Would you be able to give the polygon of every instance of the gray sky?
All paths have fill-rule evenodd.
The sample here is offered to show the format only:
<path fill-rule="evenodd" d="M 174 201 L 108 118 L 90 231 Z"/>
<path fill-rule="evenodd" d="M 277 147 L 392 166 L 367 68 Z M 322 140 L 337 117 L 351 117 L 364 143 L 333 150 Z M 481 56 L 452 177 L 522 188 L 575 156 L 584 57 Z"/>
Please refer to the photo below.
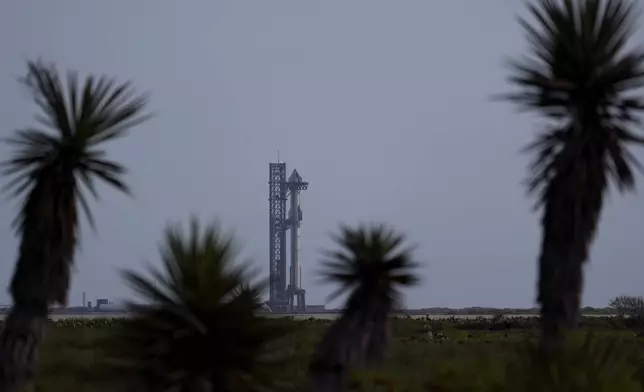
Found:
<path fill-rule="evenodd" d="M 100 2 L 83 0 L 4 1 L 0 6 L 0 137 L 16 128 L 33 124 L 34 107 L 15 79 L 24 72 L 26 60 L 39 57 L 56 62 L 60 68 L 113 75 L 151 93 L 151 107 L 159 116 L 108 147 L 110 155 L 131 169 L 129 178 L 137 197 L 133 200 L 103 187 L 101 201 L 93 203 L 99 233 L 84 231 L 69 303 L 79 304 L 84 290 L 92 301 L 97 297 L 123 298 L 128 294 L 115 271 L 122 267 L 141 268 L 146 260 L 157 262 L 156 246 L 166 221 L 185 220 L 193 213 L 205 218 L 217 218 L 236 232 L 246 252 L 267 275 L 268 239 L 267 184 L 268 162 L 276 159 L 278 148 L 289 172 L 294 168 L 311 184 L 302 197 L 303 220 L 302 239 L 303 282 L 310 303 L 322 303 L 330 288 L 315 283 L 320 249 L 330 245 L 327 234 L 341 222 L 386 221 L 405 231 L 419 246 L 416 256 L 423 264 L 423 284 L 408 293 L 409 306 L 531 306 L 534 302 L 537 251 L 540 238 L 538 219 L 521 185 L 527 159 L 517 152 L 532 136 L 536 124 L 529 116 L 516 114 L 510 104 L 490 102 L 490 94 L 507 91 L 503 56 L 520 53 L 525 47 L 514 15 L 523 7 L 514 0 L 405 1 L 379 0 L 217 0 L 189 1 L 149 0 Z M 585 304 L 601 306 L 617 294 L 643 294 L 644 207 L 640 198 L 610 196 L 586 277 Z M 9 227 L 16 206 L 3 200 L 0 206 L 0 286 L 5 287 L 13 268 L 17 242 Z M 10 301 L 4 289 L 0 294 L 0 304 Z"/>

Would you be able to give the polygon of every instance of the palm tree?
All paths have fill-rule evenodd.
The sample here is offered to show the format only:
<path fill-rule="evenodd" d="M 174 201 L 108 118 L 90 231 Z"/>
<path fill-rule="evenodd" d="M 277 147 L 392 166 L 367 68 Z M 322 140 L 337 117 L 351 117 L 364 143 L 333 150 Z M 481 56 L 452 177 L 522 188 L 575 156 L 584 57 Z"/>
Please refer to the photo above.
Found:
<path fill-rule="evenodd" d="M 49 305 L 66 303 L 70 279 L 70 272 L 77 243 L 78 205 L 82 208 L 93 227 L 93 221 L 87 200 L 86 190 L 96 197 L 94 180 L 99 179 L 125 193 L 130 191 L 122 178 L 126 170 L 120 165 L 107 159 L 101 145 L 106 142 L 124 136 L 130 128 L 146 120 L 149 116 L 142 113 L 147 101 L 145 96 L 137 96 L 129 83 L 117 84 L 112 79 L 87 77 L 81 87 L 75 74 L 70 73 L 65 86 L 54 67 L 37 62 L 29 62 L 27 78 L 21 80 L 28 89 L 41 113 L 35 117 L 40 126 L 18 130 L 6 141 L 15 149 L 13 154 L 4 164 L 4 174 L 13 177 L 6 187 L 14 197 L 22 197 L 21 208 L 15 223 L 20 240 L 18 259 L 10 285 L 10 290 L 14 303 L 0 336 L 0 392 L 12 391 L 30 382 L 34 375 L 38 348 Z"/>
<path fill-rule="evenodd" d="M 325 280 L 341 286 L 331 295 L 330 300 L 348 292 L 348 298 L 341 316 L 330 327 L 317 347 L 308 369 L 310 390 L 318 392 L 327 391 L 340 391 L 346 389 L 347 367 L 353 361 L 363 364 L 373 363 L 381 359 L 389 339 L 389 326 L 388 319 L 391 311 L 400 305 L 400 288 L 411 286 L 418 282 L 418 277 L 413 273 L 418 264 L 412 260 L 411 249 L 402 247 L 406 237 L 383 225 L 376 225 L 368 227 L 363 226 L 356 229 L 342 227 L 339 235 L 332 237 L 340 249 L 325 252 L 322 275 Z"/>
<path fill-rule="evenodd" d="M 187 236 L 177 225 L 166 230 L 161 250 L 162 269 L 151 269 L 148 277 L 129 271 L 123 275 L 132 288 L 145 299 L 145 303 L 129 303 L 129 309 L 135 316 L 126 322 L 116 340 L 118 357 L 124 360 L 125 367 L 144 377 L 145 384 L 152 390 L 195 391 L 218 391 L 225 392 L 262 390 L 271 386 L 272 376 L 278 373 L 279 358 L 269 344 L 287 332 L 283 325 L 257 314 L 262 305 L 260 294 L 263 284 L 250 283 L 245 264 L 235 265 L 236 249 L 231 236 L 224 236 L 215 224 L 209 225 L 202 230 L 197 220 L 193 218 Z"/>
<path fill-rule="evenodd" d="M 540 0 L 537 4 L 527 5 L 534 21 L 520 20 L 530 45 L 529 56 L 511 62 L 511 82 L 518 90 L 506 97 L 523 109 L 539 113 L 548 120 L 544 130 L 526 150 L 535 154 L 528 185 L 529 192 L 538 194 L 538 205 L 542 210 L 541 224 L 543 233 L 539 261 L 538 300 L 541 306 L 542 347 L 547 351 L 559 347 L 565 331 L 574 326 L 579 312 L 583 281 L 583 266 L 588 259 L 589 250 L 597 229 L 603 202 L 611 182 L 621 192 L 632 190 L 634 186 L 633 168 L 639 165 L 626 147 L 630 144 L 643 144 L 644 138 L 636 134 L 637 117 L 644 107 L 644 103 L 634 90 L 644 86 L 644 50 L 629 45 L 637 20 L 634 1 L 606 0 Z"/>

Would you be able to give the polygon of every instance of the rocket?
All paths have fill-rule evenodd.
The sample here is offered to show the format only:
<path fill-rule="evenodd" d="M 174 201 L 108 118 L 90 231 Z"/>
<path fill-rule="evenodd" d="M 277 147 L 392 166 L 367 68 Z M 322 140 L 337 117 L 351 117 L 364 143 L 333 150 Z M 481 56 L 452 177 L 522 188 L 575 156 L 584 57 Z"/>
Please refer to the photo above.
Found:
<path fill-rule="evenodd" d="M 291 272 L 290 276 L 291 286 L 295 289 L 301 289 L 301 269 L 299 257 L 300 249 L 300 230 L 302 219 L 302 211 L 300 207 L 299 200 L 300 190 L 292 189 L 290 197 L 290 208 L 288 217 L 291 239 L 290 237 L 291 249 Z M 291 183 L 298 183 L 302 182 L 302 178 L 299 175 L 296 170 L 294 170 L 288 180 Z"/>

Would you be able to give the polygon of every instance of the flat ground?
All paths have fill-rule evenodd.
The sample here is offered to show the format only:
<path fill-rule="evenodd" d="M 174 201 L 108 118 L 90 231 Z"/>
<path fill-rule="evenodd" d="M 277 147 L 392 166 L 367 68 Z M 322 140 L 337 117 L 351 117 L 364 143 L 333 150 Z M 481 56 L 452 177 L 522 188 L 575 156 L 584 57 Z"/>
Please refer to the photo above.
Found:
<path fill-rule="evenodd" d="M 131 317 L 126 313 L 98 313 L 76 314 L 51 314 L 49 318 L 54 321 L 72 319 L 89 319 L 120 318 Z M 321 320 L 331 320 L 335 319 L 340 315 L 337 313 L 314 313 L 308 314 L 304 313 L 296 314 L 268 313 L 264 313 L 265 317 L 276 318 L 291 318 L 295 320 L 307 320 L 311 318 Z M 449 319 L 447 318 L 464 319 L 492 318 L 496 315 L 490 314 L 460 314 L 456 315 L 438 314 L 415 314 L 410 317 L 414 319 Z M 513 314 L 512 317 L 527 318 L 539 316 L 535 313 L 533 314 Z M 583 317 L 613 317 L 616 315 L 604 314 L 587 314 Z M 0 313 L 0 321 L 6 317 L 6 314 Z"/>
<path fill-rule="evenodd" d="M 393 320 L 394 339 L 390 348 L 390 356 L 376 372 L 356 372 L 353 377 L 361 385 L 359 391 L 386 390 L 372 385 L 382 380 L 395 386 L 396 391 L 487 391 L 496 383 L 503 383 L 507 365 L 516 361 L 516 349 L 523 342 L 536 336 L 535 318 L 517 318 L 504 319 L 436 320 L 413 319 Z M 137 390 L 131 383 L 119 376 L 107 366 L 104 351 L 117 320 L 61 320 L 51 324 L 42 353 L 41 373 L 37 385 L 37 391 L 72 391 L 76 392 L 115 391 L 123 392 Z M 288 357 L 288 363 L 280 376 L 292 383 L 293 389 L 303 381 L 307 365 L 316 343 L 331 321 L 310 319 L 306 321 L 284 321 L 295 323 L 294 333 L 278 345 Z M 582 325 L 583 331 L 592 331 L 595 335 L 618 337 L 627 340 L 632 347 L 642 345 L 643 339 L 636 336 L 635 330 L 624 326 L 622 322 L 613 318 L 586 318 Z"/>

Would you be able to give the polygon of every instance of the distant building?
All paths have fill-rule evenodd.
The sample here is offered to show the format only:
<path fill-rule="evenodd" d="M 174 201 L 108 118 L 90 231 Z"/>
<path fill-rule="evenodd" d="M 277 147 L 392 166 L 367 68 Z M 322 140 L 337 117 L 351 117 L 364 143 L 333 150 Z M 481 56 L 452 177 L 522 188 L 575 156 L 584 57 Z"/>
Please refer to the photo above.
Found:
<path fill-rule="evenodd" d="M 127 310 L 124 305 L 111 303 L 109 303 L 105 305 L 101 305 L 99 310 L 102 312 L 126 312 Z"/>
<path fill-rule="evenodd" d="M 108 305 L 109 303 L 108 299 L 97 299 L 96 304 L 96 309 L 100 309 L 102 305 Z"/>
<path fill-rule="evenodd" d="M 309 313 L 324 313 L 327 311 L 325 307 L 325 305 L 307 305 L 306 308 L 306 312 Z"/>

